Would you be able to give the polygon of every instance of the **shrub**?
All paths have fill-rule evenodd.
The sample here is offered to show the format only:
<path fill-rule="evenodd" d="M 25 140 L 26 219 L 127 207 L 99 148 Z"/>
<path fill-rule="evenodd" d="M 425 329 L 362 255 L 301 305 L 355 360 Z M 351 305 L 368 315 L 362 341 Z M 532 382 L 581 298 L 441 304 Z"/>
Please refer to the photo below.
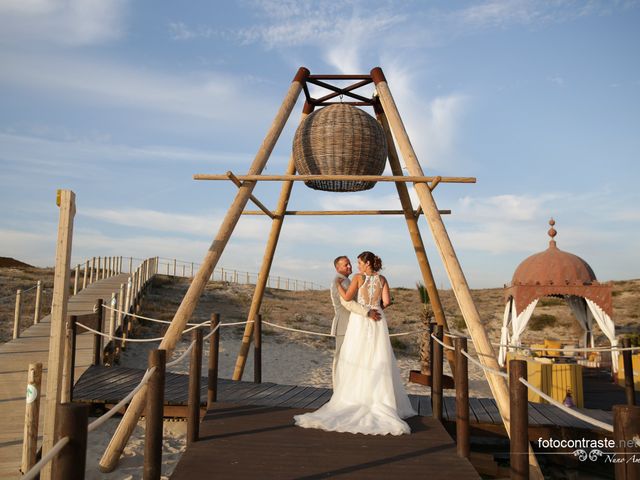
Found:
<path fill-rule="evenodd" d="M 407 349 L 407 346 L 405 342 L 398 337 L 390 337 L 390 340 L 392 348 L 403 351 Z"/>
<path fill-rule="evenodd" d="M 564 299 L 563 299 L 556 297 L 545 297 L 541 299 L 540 298 L 539 305 L 542 306 L 551 306 L 564 305 L 565 303 Z"/>
<path fill-rule="evenodd" d="M 529 325 L 530 330 L 535 331 L 540 331 L 548 327 L 556 325 L 557 319 L 554 315 L 546 314 L 541 314 L 539 315 L 533 315 L 530 320 Z"/>

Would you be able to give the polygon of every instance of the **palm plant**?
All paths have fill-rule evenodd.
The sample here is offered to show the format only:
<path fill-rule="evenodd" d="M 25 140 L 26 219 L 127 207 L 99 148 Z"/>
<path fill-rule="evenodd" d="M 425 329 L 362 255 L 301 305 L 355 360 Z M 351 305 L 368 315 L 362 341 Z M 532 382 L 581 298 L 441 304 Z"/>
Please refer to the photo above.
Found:
<path fill-rule="evenodd" d="M 430 367 L 431 357 L 430 350 L 431 346 L 429 328 L 429 324 L 433 321 L 434 315 L 426 287 L 421 283 L 417 282 L 416 286 L 422 306 L 422 310 L 420 315 L 420 319 L 423 325 L 423 332 L 421 338 L 420 356 L 421 372 L 425 376 L 430 373 Z"/>

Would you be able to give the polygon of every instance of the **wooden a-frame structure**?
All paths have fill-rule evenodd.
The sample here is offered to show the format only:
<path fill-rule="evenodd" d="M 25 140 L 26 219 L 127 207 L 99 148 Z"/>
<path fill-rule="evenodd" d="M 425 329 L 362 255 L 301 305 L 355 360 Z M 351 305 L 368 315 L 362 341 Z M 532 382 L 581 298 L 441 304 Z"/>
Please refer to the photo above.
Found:
<path fill-rule="evenodd" d="M 483 365 L 499 371 L 497 359 L 489 338 L 483 327 L 463 272 L 441 217 L 432 194 L 432 190 L 440 183 L 473 183 L 476 179 L 468 177 L 428 177 L 424 174 L 411 143 L 382 70 L 377 66 L 369 74 L 355 75 L 312 75 L 307 68 L 301 67 L 296 74 L 281 106 L 247 174 L 241 177 L 229 172 L 224 175 L 194 175 L 195 180 L 230 180 L 236 184 L 238 191 L 202 263 L 182 301 L 159 347 L 171 353 L 191 316 L 202 293 L 241 215 L 246 214 L 264 214 L 271 218 L 272 224 L 248 316 L 250 321 L 258 315 L 285 215 L 330 215 L 403 214 L 405 218 L 437 323 L 446 327 L 446 321 L 418 226 L 418 218 L 422 212 L 427 220 L 479 358 Z M 292 154 L 285 175 L 261 175 L 264 168 L 301 92 L 306 96 L 300 123 L 317 107 L 338 103 L 373 107 L 377 118 L 385 132 L 392 176 L 297 175 Z M 287 207 L 294 181 L 315 180 L 356 180 L 365 181 L 395 181 L 403 211 L 288 211 Z M 145 405 L 146 387 L 143 387 L 134 397 L 100 462 L 100 469 L 108 473 L 114 469 L 130 435 Z M 505 380 L 499 375 L 487 371 L 487 378 L 508 433 L 509 431 L 509 394 Z M 275 210 L 271 211 L 251 194 L 258 181 L 282 181 L 279 200 Z M 253 323 L 247 323 L 235 368 L 233 378 L 238 381 L 242 376 L 252 336 Z M 421 205 L 413 210 L 406 182 L 413 182 Z M 376 86 L 376 94 L 372 99 L 359 95 L 356 90 L 372 83 Z M 332 92 L 320 98 L 312 98 L 307 84 L 319 86 Z M 535 458 L 530 450 L 530 470 L 534 478 L 542 478 Z M 394 141 L 394 135 L 409 174 L 404 176 Z M 249 200 L 254 203 L 261 211 L 244 211 Z M 354 81 L 350 86 L 335 86 L 330 81 Z M 351 100 L 337 102 L 333 99 L 345 96 Z"/>

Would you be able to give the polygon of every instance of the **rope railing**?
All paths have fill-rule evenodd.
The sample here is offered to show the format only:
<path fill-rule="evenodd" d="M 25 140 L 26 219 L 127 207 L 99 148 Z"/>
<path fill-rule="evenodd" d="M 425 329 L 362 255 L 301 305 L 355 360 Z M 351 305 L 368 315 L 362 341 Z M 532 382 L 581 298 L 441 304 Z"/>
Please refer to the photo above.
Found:
<path fill-rule="evenodd" d="M 69 437 L 63 437 L 43 456 L 41 460 L 36 463 L 24 476 L 20 477 L 20 480 L 32 480 L 39 476 L 41 469 L 54 458 L 70 441 Z"/>
<path fill-rule="evenodd" d="M 561 352 L 565 351 L 574 352 L 597 352 L 616 351 L 620 352 L 627 351 L 633 351 L 640 350 L 640 346 L 624 347 L 619 346 L 603 347 L 573 347 L 569 346 L 562 348 L 548 348 L 543 346 L 523 345 L 515 345 L 496 343 L 491 343 L 492 346 L 499 347 L 503 347 L 511 349 L 516 349 L 540 351 L 556 351 Z M 452 334 L 448 332 L 444 332 L 444 336 L 451 338 L 466 338 L 467 340 L 471 340 L 471 338 L 458 334 Z"/>
<path fill-rule="evenodd" d="M 519 381 L 525 385 L 525 386 L 539 395 L 548 402 L 565 412 L 577 418 L 609 432 L 613 432 L 613 426 L 570 408 L 562 404 L 531 384 L 523 378 L 519 377 Z M 509 378 L 509 374 L 484 365 L 479 361 L 471 356 L 464 349 L 460 352 L 467 358 L 479 366 L 484 370 L 501 376 L 505 378 Z M 444 348 L 455 350 L 455 348 L 446 345 L 432 333 L 431 337 Z"/>
<path fill-rule="evenodd" d="M 312 335 L 327 337 L 335 337 L 335 335 L 325 333 L 306 330 L 302 329 L 298 329 L 277 324 L 262 320 L 262 323 L 279 329 L 283 330 Z M 406 332 L 390 334 L 389 336 L 392 337 L 409 335 L 422 332 L 424 330 L 415 330 Z"/>
<path fill-rule="evenodd" d="M 114 415 L 131 400 L 136 393 L 148 383 L 149 379 L 156 369 L 156 366 L 146 370 L 146 371 L 138 385 L 126 396 L 106 413 L 99 417 L 88 425 L 88 432 L 91 432 L 98 428 Z"/>

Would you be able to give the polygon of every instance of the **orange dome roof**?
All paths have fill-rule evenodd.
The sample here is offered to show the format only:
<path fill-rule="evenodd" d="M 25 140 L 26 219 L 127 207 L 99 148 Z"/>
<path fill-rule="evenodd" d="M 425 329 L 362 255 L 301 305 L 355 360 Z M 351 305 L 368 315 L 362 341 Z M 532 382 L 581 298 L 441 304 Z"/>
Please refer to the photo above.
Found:
<path fill-rule="evenodd" d="M 596 276 L 589 264 L 581 258 L 573 254 L 560 250 L 553 239 L 557 233 L 553 227 L 555 223 L 552 218 L 549 223 L 552 227 L 548 233 L 552 238 L 548 249 L 530 256 L 520 263 L 513 276 L 512 285 L 589 285 L 596 281 Z"/>

